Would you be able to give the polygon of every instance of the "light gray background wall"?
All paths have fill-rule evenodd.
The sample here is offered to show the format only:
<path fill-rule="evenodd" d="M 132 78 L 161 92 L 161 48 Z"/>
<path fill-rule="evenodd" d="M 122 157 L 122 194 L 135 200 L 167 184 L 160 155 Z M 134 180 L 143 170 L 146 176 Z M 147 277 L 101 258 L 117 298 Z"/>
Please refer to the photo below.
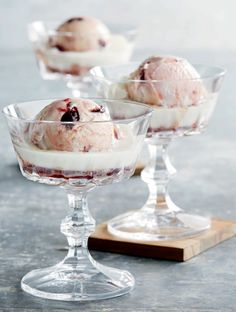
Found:
<path fill-rule="evenodd" d="M 236 45 L 235 33 L 236 20 L 235 15 L 236 1 L 232 0 L 64 0 L 0 0 L 0 110 L 5 104 L 35 99 L 69 97 L 70 93 L 62 81 L 44 81 L 40 76 L 26 34 L 26 24 L 35 19 L 56 19 L 60 21 L 74 15 L 94 15 L 108 22 L 127 25 L 138 24 L 142 25 L 142 34 L 134 57 L 142 60 L 146 54 L 161 53 L 171 53 L 186 57 L 192 62 L 199 62 L 226 67 L 228 71 L 218 102 L 207 132 L 203 135 L 176 140 L 170 148 L 170 157 L 179 172 L 170 186 L 170 193 L 175 203 L 188 212 L 228 219 L 236 220 L 236 145 L 235 117 Z M 194 311 L 229 312 L 236 311 L 235 295 L 236 291 L 236 238 L 230 240 L 202 254 L 188 262 L 179 264 L 149 259 L 127 257 L 116 254 L 96 254 L 96 258 L 105 264 L 129 270 L 136 276 L 136 288 L 130 295 L 111 300 L 80 305 L 60 302 L 40 300 L 27 295 L 20 291 L 20 280 L 25 273 L 31 269 L 55 263 L 65 255 L 60 249 L 64 244 L 63 236 L 59 234 L 59 223 L 66 213 L 66 197 L 59 189 L 28 182 L 20 174 L 16 168 L 16 162 L 4 117 L 0 113 L 0 301 L 0 311 L 30 312 L 83 311 L 143 312 L 150 311 L 187 312 Z M 98 222 L 106 220 L 120 213 L 141 207 L 145 202 L 147 195 L 147 188 L 138 177 L 122 183 L 108 186 L 91 192 L 89 199 L 91 212 Z"/>
<path fill-rule="evenodd" d="M 151 48 L 155 51 L 168 52 L 180 50 L 193 50 L 217 49 L 236 50 L 235 29 L 235 22 L 236 2 L 232 0 L 200 0 L 196 1 L 192 0 L 21 0 L 0 0 L 0 44 L 2 49 L 15 48 L 23 49 L 27 46 L 26 25 L 27 23 L 36 19 L 57 20 L 61 21 L 69 17 L 79 15 L 92 15 L 102 19 L 107 23 L 128 25 L 139 25 L 142 31 L 140 36 L 139 49 Z"/>

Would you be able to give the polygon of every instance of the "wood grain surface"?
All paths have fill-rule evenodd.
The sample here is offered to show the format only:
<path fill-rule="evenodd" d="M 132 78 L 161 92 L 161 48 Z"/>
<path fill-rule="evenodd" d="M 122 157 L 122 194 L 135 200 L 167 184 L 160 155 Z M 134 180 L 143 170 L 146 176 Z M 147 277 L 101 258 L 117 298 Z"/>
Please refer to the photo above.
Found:
<path fill-rule="evenodd" d="M 179 261 L 185 261 L 222 242 L 236 235 L 236 222 L 214 219 L 212 223 L 211 229 L 193 238 L 171 241 L 143 241 L 127 240 L 112 235 L 108 233 L 106 223 L 98 225 L 94 234 L 89 238 L 89 248 L 96 250 L 105 251 L 135 256 L 148 257 L 160 259 L 165 259 Z"/>

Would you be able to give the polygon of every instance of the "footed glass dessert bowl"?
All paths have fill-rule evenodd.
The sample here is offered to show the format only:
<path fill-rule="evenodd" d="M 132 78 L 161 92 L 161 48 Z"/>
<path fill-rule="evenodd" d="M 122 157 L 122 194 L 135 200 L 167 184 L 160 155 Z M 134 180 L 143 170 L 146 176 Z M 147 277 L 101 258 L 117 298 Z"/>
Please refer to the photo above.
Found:
<path fill-rule="evenodd" d="M 201 133 L 206 130 L 210 118 L 214 109 L 225 72 L 219 68 L 200 65 L 192 65 L 185 60 L 175 57 L 151 57 L 145 61 L 138 67 L 138 63 L 132 63 L 122 66 L 95 67 L 91 72 L 97 85 L 98 92 L 107 98 L 126 99 L 142 102 L 149 105 L 154 110 L 149 127 L 146 139 L 150 154 L 149 162 L 141 174 L 141 178 L 148 185 L 149 193 L 147 201 L 141 209 L 123 214 L 116 217 L 108 222 L 108 229 L 111 234 L 127 239 L 146 240 L 174 240 L 194 236 L 210 228 L 211 224 L 210 218 L 189 214 L 175 204 L 171 199 L 168 192 L 169 181 L 176 171 L 170 162 L 168 154 L 168 147 L 172 140 L 177 138 Z"/>
<path fill-rule="evenodd" d="M 36 21 L 30 24 L 28 28 L 29 39 L 31 43 L 36 57 L 39 70 L 43 79 L 50 80 L 56 80 L 60 79 L 65 80 L 67 87 L 71 89 L 73 96 L 82 97 L 88 96 L 92 87 L 89 75 L 89 71 L 92 67 L 115 64 L 124 64 L 129 61 L 133 51 L 134 45 L 134 41 L 136 37 L 136 30 L 131 29 L 118 32 L 110 30 L 107 26 L 100 21 L 92 17 L 76 17 L 68 20 L 61 24 L 53 22 L 46 23 L 42 21 Z"/>
<path fill-rule="evenodd" d="M 95 221 L 89 211 L 87 203 L 87 193 L 97 186 L 104 185 L 127 179 L 133 174 L 136 161 L 146 134 L 151 113 L 151 109 L 146 106 L 133 103 L 128 101 L 95 99 L 65 99 L 53 101 L 46 100 L 13 104 L 5 107 L 3 111 L 7 119 L 11 137 L 23 176 L 30 180 L 60 187 L 67 193 L 70 211 L 61 224 L 61 232 L 67 237 L 69 248 L 67 256 L 60 262 L 54 266 L 34 270 L 25 275 L 20 283 L 23 290 L 35 296 L 50 299 L 72 301 L 82 301 L 104 299 L 118 296 L 128 293 L 134 286 L 135 282 L 133 277 L 129 272 L 105 266 L 95 261 L 90 254 L 87 248 L 88 237 L 95 230 Z"/>

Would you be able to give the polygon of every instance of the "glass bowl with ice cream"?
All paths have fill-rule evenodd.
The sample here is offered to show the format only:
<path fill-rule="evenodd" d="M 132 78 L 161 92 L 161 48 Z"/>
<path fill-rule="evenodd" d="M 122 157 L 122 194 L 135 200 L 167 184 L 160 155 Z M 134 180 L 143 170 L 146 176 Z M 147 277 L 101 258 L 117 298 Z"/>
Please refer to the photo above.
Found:
<path fill-rule="evenodd" d="M 52 185 L 59 186 L 66 191 L 71 211 L 61 223 L 61 232 L 68 238 L 69 250 L 65 259 L 55 266 L 34 270 L 24 276 L 21 282 L 22 289 L 31 294 L 39 297 L 58 300 L 77 301 L 96 300 L 120 296 L 131 290 L 134 286 L 134 280 L 131 274 L 125 271 L 108 267 L 96 262 L 89 253 L 87 247 L 88 237 L 95 229 L 95 221 L 89 212 L 86 198 L 88 192 L 97 186 L 118 182 L 131 176 L 134 171 L 136 161 L 146 134 L 151 113 L 151 109 L 147 106 L 122 100 L 88 99 L 73 99 L 68 98 L 59 100 L 46 100 L 13 104 L 4 108 L 4 113 L 8 122 L 10 134 L 23 176 L 30 180 Z"/>
<path fill-rule="evenodd" d="M 175 170 L 170 162 L 167 151 L 169 144 L 174 138 L 202 133 L 206 129 L 215 106 L 222 83 L 225 71 L 220 68 L 202 65 L 192 65 L 185 59 L 173 56 L 151 56 L 140 64 L 132 63 L 120 66 L 95 67 L 91 71 L 99 93 L 108 98 L 130 100 L 144 103 L 153 108 L 153 113 L 148 130 L 146 141 L 150 152 L 150 160 L 141 174 L 142 180 L 148 184 L 149 190 L 149 196 L 147 201 L 141 209 L 124 214 L 115 218 L 109 222 L 108 228 L 111 233 L 118 236 L 140 240 L 167 240 L 193 236 L 210 228 L 211 220 L 205 217 L 185 213 L 181 208 L 176 206 L 169 197 L 168 190 L 169 181 Z"/>
<path fill-rule="evenodd" d="M 28 28 L 29 38 L 33 48 L 37 61 L 39 69 L 43 79 L 65 79 L 69 88 L 72 89 L 74 96 L 84 96 L 87 89 L 91 87 L 88 75 L 90 69 L 95 66 L 99 66 L 116 64 L 123 64 L 129 62 L 133 50 L 136 34 L 136 30 L 132 29 L 127 29 L 117 32 L 112 27 L 108 28 L 103 22 L 93 17 L 85 16 L 80 17 L 74 17 L 69 19 L 62 23 L 36 21 L 30 24 Z"/>

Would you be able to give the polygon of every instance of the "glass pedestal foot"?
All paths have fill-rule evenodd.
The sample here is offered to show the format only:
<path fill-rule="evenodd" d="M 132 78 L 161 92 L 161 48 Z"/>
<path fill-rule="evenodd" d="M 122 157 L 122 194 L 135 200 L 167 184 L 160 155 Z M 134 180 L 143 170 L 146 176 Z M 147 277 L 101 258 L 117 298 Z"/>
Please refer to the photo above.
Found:
<path fill-rule="evenodd" d="M 116 217 L 108 222 L 108 231 L 112 234 L 126 239 L 150 241 L 161 240 L 174 240 L 194 236 L 210 228 L 211 224 L 211 220 L 209 218 L 196 215 L 187 214 L 181 211 L 175 211 L 161 214 L 151 210 L 141 209 L 136 211 L 132 211 Z"/>
<path fill-rule="evenodd" d="M 105 266 L 95 261 L 90 254 L 87 248 L 88 238 L 95 228 L 95 221 L 90 214 L 87 204 L 87 193 L 93 186 L 86 185 L 81 188 L 65 187 L 68 196 L 69 206 L 73 209 L 71 213 L 64 218 L 61 223 L 61 231 L 67 238 L 69 246 L 68 254 L 61 262 L 54 266 L 42 269 L 37 269 L 30 272 L 24 276 L 21 282 L 22 289 L 32 295 L 47 299 L 70 301 L 87 301 L 111 298 L 123 295 L 131 291 L 135 284 L 135 280 L 129 272 Z"/>
<path fill-rule="evenodd" d="M 211 224 L 211 220 L 209 218 L 196 215 L 187 214 L 172 201 L 168 193 L 168 187 L 171 176 L 175 173 L 175 169 L 171 164 L 168 156 L 167 149 L 171 139 L 160 139 L 156 141 L 155 139 L 151 139 L 147 140 L 150 153 L 150 158 L 149 162 L 145 168 L 141 173 L 141 177 L 144 182 L 147 183 L 149 190 L 149 195 L 147 201 L 141 209 L 136 211 L 132 211 L 116 217 L 108 222 L 108 231 L 112 234 L 127 239 L 133 239 L 142 241 L 171 240 L 175 240 L 194 236 L 210 228 Z"/>
<path fill-rule="evenodd" d="M 23 290 L 32 295 L 47 299 L 61 300 L 66 301 L 87 301 L 111 298 L 123 295 L 129 292 L 134 286 L 134 279 L 129 272 L 104 266 L 93 261 L 94 263 L 88 269 L 88 266 L 75 267 L 72 264 L 60 263 L 58 265 L 42 269 L 33 270 L 24 276 L 21 282 L 21 286 Z"/>

